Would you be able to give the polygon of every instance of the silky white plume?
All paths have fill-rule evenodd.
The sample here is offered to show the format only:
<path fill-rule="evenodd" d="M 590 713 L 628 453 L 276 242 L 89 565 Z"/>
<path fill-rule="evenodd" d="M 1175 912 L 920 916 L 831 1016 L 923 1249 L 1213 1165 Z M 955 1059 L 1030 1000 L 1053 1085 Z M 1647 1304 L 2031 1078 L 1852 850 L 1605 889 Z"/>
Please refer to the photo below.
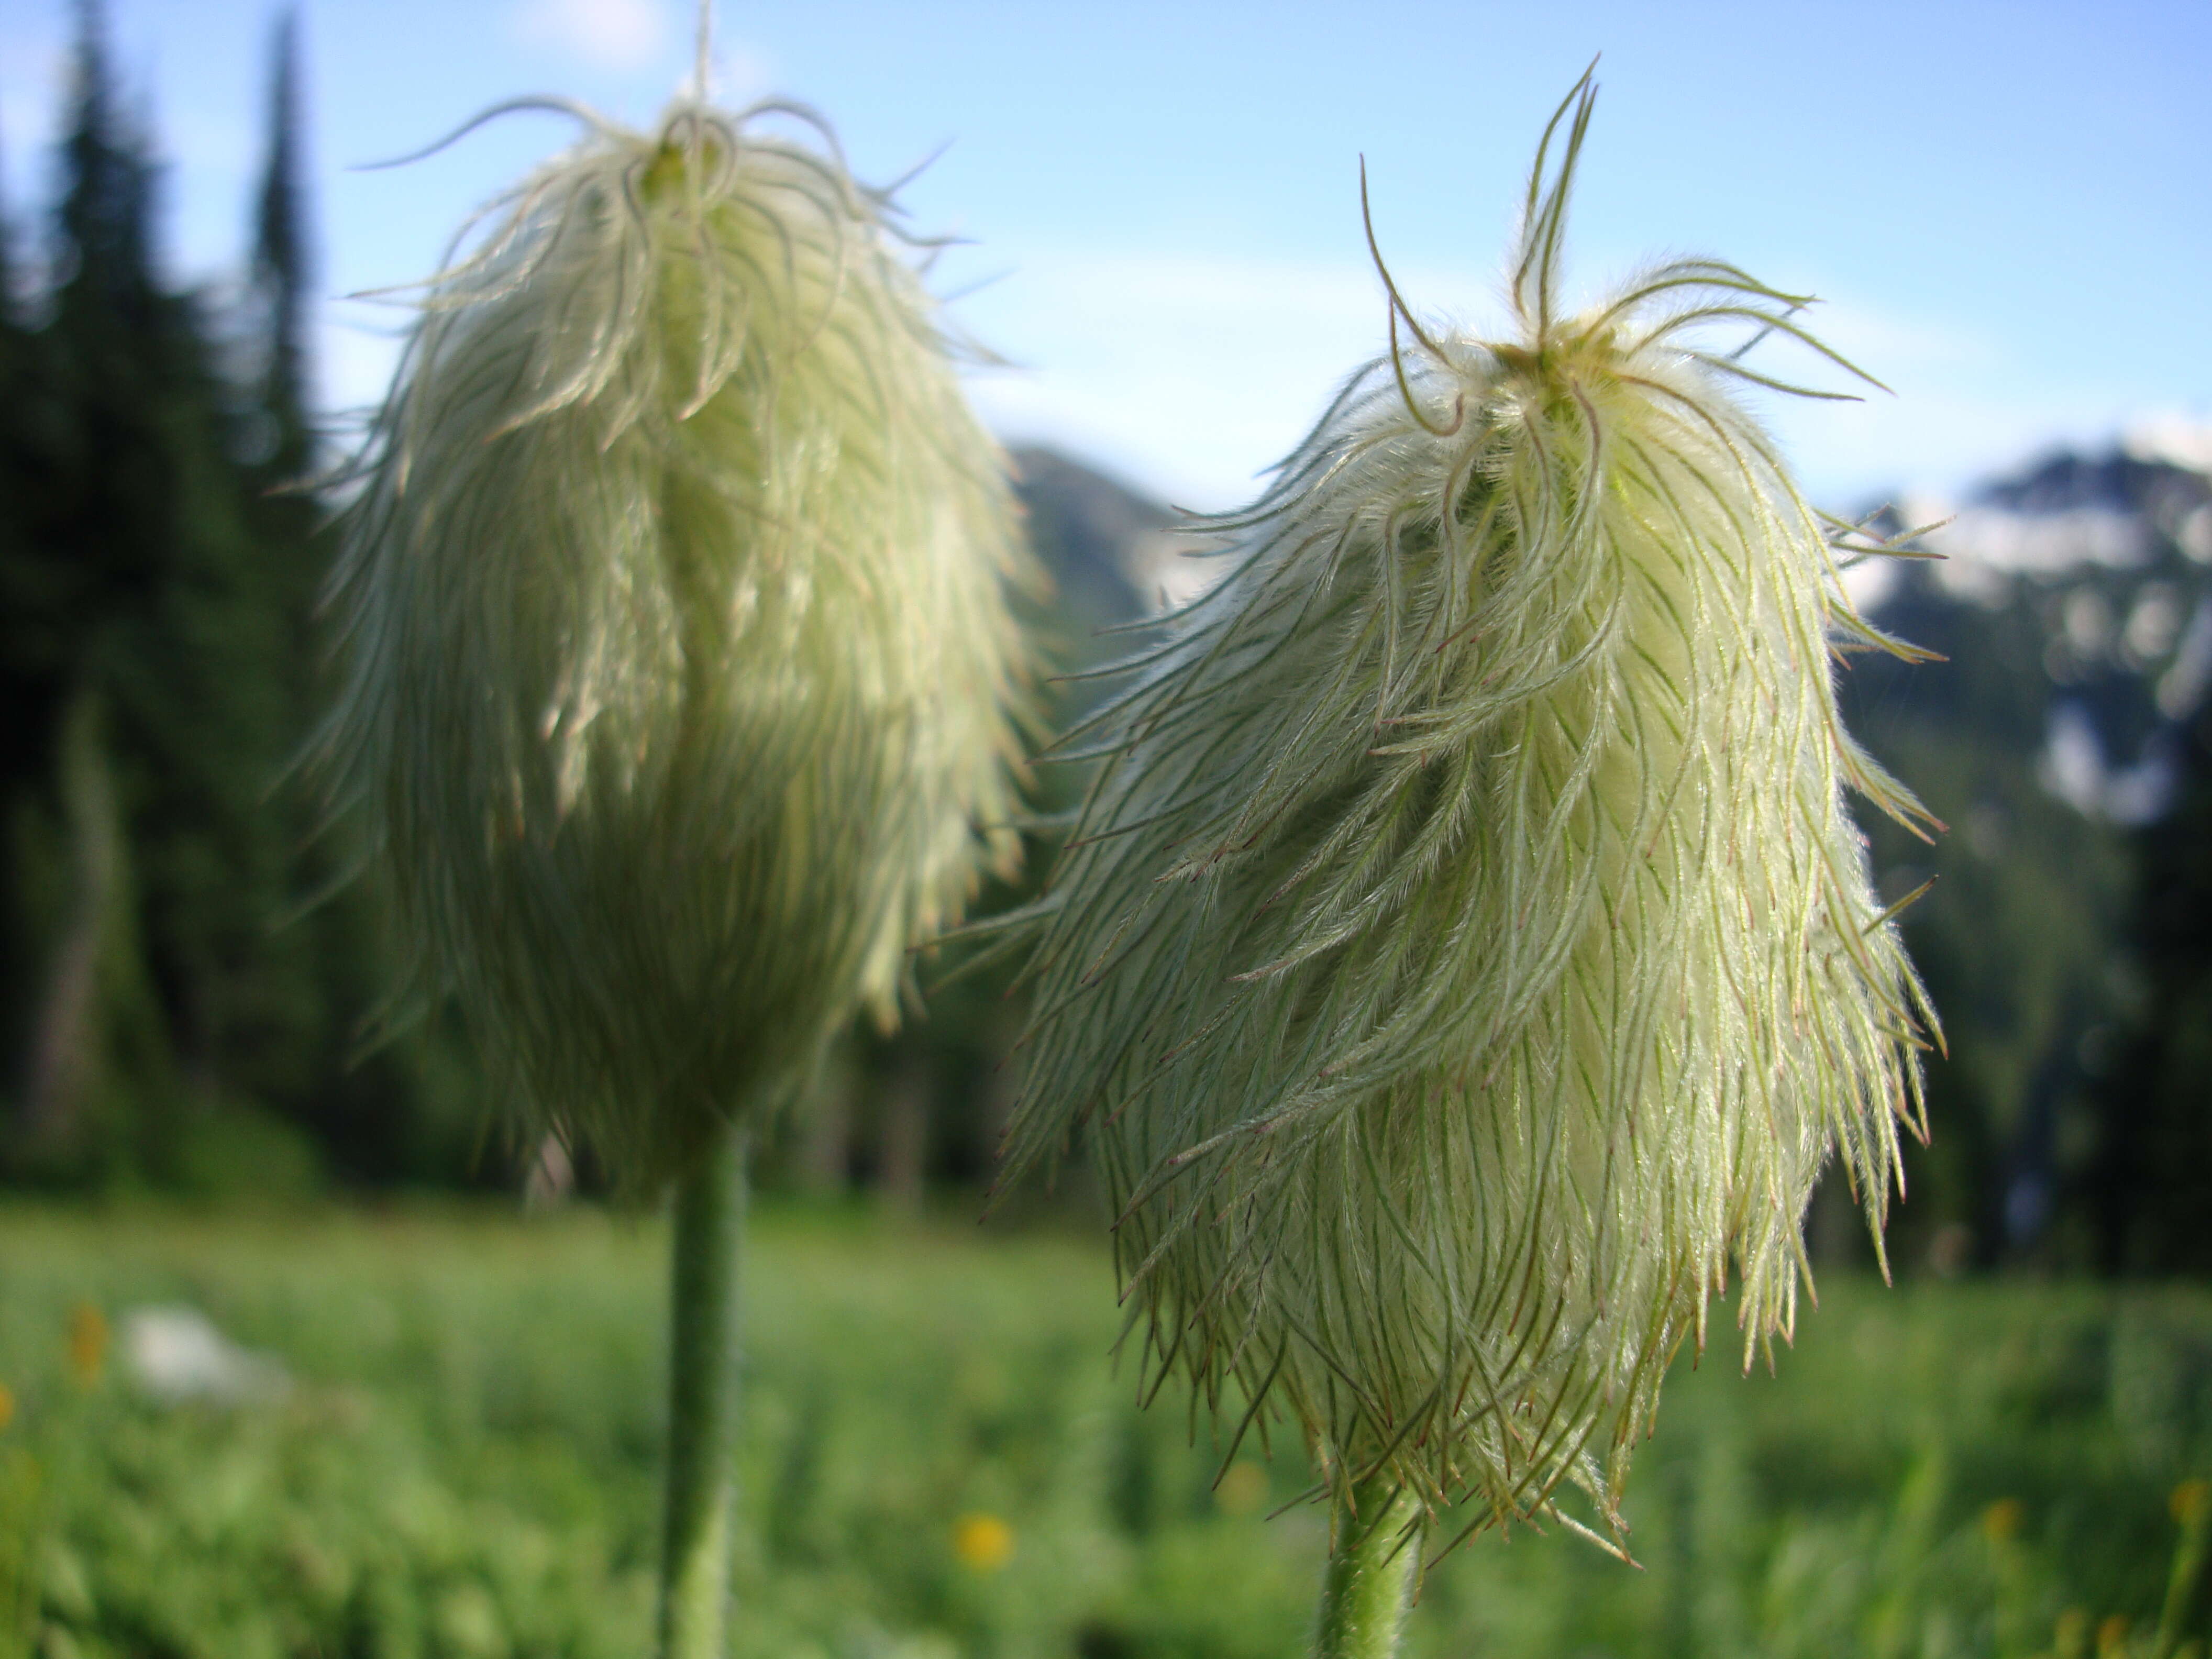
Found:
<path fill-rule="evenodd" d="M 1026 578 L 1002 457 L 966 408 L 930 300 L 890 234 L 890 198 L 854 184 L 839 159 L 757 131 L 763 116 L 812 117 L 781 103 L 732 115 L 686 100 L 647 136 L 585 117 L 588 137 L 496 204 L 477 251 L 428 284 L 415 337 L 365 456 L 332 593 L 345 678 L 324 743 L 339 793 L 364 809 L 374 848 L 390 862 L 419 991 L 453 990 L 518 1104 L 540 1125 L 590 1139 L 634 1181 L 665 1176 L 721 1121 L 785 1098 L 860 1006 L 893 1015 L 912 948 L 956 917 L 985 866 L 1014 859 L 1015 704 L 1026 669 L 1007 590 Z"/>
<path fill-rule="evenodd" d="M 1885 642 L 1850 611 L 1829 540 L 1731 385 L 1769 380 L 1700 342 L 1717 326 L 1797 337 L 1802 304 L 1712 260 L 1665 264 L 1581 316 L 1560 314 L 1560 234 L 1593 94 L 1586 83 L 1555 118 L 1533 174 L 1510 289 L 1519 337 L 1503 343 L 1424 330 L 1392 291 L 1394 350 L 1358 374 L 1254 507 L 1200 526 L 1225 538 L 1228 574 L 1119 668 L 1124 689 L 1065 744 L 1104 763 L 1045 897 L 1028 916 L 1036 1002 L 1009 1166 L 1045 1159 L 1080 1129 L 1112 1197 L 1119 1267 L 1152 1381 L 1179 1369 L 1234 1432 L 1285 1413 L 1304 1427 L 1341 1492 L 1378 1476 L 1439 1507 L 1472 1498 L 1478 1521 L 1551 1512 L 1563 1480 L 1583 1486 L 1612 1532 L 1630 1444 L 1650 1424 L 1664 1364 L 1736 1264 L 1747 1347 L 1790 1323 L 1804 1261 L 1801 1222 L 1823 1159 L 1839 1150 L 1876 1230 L 1898 1169 L 1897 1127 L 1917 1115 L 1917 1048 L 1934 1027 L 1840 798 L 1846 785 L 1907 821 L 1925 815 L 1841 730 L 1830 673 L 1833 646 Z"/>

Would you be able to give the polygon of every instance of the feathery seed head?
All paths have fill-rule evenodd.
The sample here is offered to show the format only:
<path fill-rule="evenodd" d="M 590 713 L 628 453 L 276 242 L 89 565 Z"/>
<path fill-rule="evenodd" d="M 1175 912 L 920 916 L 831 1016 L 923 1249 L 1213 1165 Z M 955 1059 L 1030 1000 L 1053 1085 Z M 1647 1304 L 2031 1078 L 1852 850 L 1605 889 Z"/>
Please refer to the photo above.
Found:
<path fill-rule="evenodd" d="M 344 682 L 321 745 L 335 795 L 363 809 L 374 849 L 392 867 L 417 994 L 454 988 L 497 1073 L 536 1124 L 593 1141 L 633 1182 L 669 1174 L 717 1121 L 787 1096 L 858 1007 L 894 1017 L 910 950 L 957 916 L 984 866 L 1012 862 L 1018 692 L 1028 674 L 1007 587 L 1028 580 L 1001 457 L 965 406 L 927 294 L 893 244 L 890 196 L 854 185 L 837 157 L 756 132 L 759 116 L 814 117 L 781 102 L 734 114 L 681 100 L 649 137 L 578 111 L 588 136 L 486 211 L 498 222 L 426 287 L 407 356 L 362 454 L 331 594 Z"/>
<path fill-rule="evenodd" d="M 1917 1048 L 1935 1027 L 1840 799 L 1846 785 L 1909 822 L 1926 816 L 1841 730 L 1829 670 L 1832 647 L 1887 643 L 1850 612 L 1828 538 L 1730 382 L 1774 383 L 1704 343 L 1701 325 L 1736 324 L 1802 338 L 1796 300 L 1714 260 L 1665 264 L 1578 317 L 1559 307 L 1560 230 L 1593 94 L 1585 76 L 1539 150 L 1509 288 L 1519 336 L 1504 343 L 1424 330 L 1391 288 L 1393 351 L 1357 374 L 1254 507 L 1218 520 L 1230 571 L 1127 664 L 1121 695 L 1063 741 L 1105 762 L 1031 928 L 1036 1005 L 1009 1166 L 1045 1159 L 1081 1127 L 1117 1209 L 1116 1255 L 1152 1384 L 1174 1370 L 1243 1429 L 1287 1413 L 1311 1437 L 1338 1486 L 1393 1478 L 1436 1507 L 1472 1498 L 1478 1523 L 1553 1510 L 1561 1481 L 1582 1486 L 1612 1533 L 1630 1445 L 1651 1421 L 1662 1369 L 1736 1265 L 1747 1351 L 1790 1324 L 1804 1261 L 1801 1219 L 1824 1158 L 1838 1152 L 1877 1232 L 1898 1165 L 1897 1125 L 1918 1121 Z"/>

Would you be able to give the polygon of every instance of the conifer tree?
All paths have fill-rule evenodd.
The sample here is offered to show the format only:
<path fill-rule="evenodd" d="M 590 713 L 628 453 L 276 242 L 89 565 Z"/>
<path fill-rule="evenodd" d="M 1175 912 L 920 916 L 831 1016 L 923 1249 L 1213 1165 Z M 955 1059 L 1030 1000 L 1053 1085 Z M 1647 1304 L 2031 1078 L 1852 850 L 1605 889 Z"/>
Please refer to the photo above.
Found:
<path fill-rule="evenodd" d="M 100 0 L 80 0 L 70 131 L 64 143 L 65 185 L 58 212 L 66 276 L 60 286 L 64 325 L 97 326 L 102 320 L 150 329 L 156 289 L 151 262 L 152 168 L 142 136 L 121 111 L 106 50 L 105 9 Z"/>
<path fill-rule="evenodd" d="M 459 1042 L 434 1022 L 414 1027 L 363 1054 L 358 1039 L 391 972 L 379 925 L 384 898 L 374 882 L 343 885 L 355 859 L 342 827 L 323 826 L 307 789 L 272 789 L 264 810 L 285 853 L 289 921 L 271 933 L 266 949 L 288 975 L 292 1060 L 266 1099 L 314 1138 L 325 1158 L 349 1177 L 466 1179 L 499 1174 L 476 1155 L 474 1073 Z M 265 162 L 253 200 L 242 465 L 260 589 L 278 618 L 276 683 L 283 696 L 283 751 L 289 756 L 305 741 L 325 696 L 314 617 L 330 556 L 313 479 L 320 462 L 313 409 L 311 331 L 314 270 L 301 30 L 296 9 L 278 17 L 270 40 Z"/>
<path fill-rule="evenodd" d="M 45 408 L 19 433 L 18 466 L 44 479 L 35 503 L 27 502 L 11 595 L 9 659 L 17 711 L 11 780 L 16 787 L 14 884 L 21 925 L 15 979 L 25 1004 L 13 1047 L 33 1149 L 101 1139 L 83 1120 L 94 1096 L 112 1095 L 106 1051 L 118 1024 L 101 994 L 118 983 L 142 983 L 124 887 L 128 878 L 108 748 L 112 671 L 131 616 L 143 611 L 149 537 L 141 510 L 166 489 L 167 478 L 145 463 L 143 399 L 133 383 L 144 369 L 152 287 L 143 218 L 149 199 L 143 162 L 118 111 L 98 0 L 81 3 L 61 194 L 56 214 L 52 319 L 40 341 Z"/>
<path fill-rule="evenodd" d="M 53 895 L 33 949 L 41 981 L 27 1065 L 33 1115 L 81 1148 L 159 1172 L 198 1110 L 281 1080 L 298 1084 L 298 982 L 267 951 L 268 924 L 284 896 L 284 835 L 260 808 L 287 742 L 281 620 L 258 579 L 243 483 L 228 447 L 237 428 L 201 306 L 164 290 L 154 258 L 155 171 L 143 121 L 126 115 L 108 62 L 101 6 L 84 0 L 57 222 L 57 276 L 48 343 L 53 404 L 49 497 L 33 563 L 47 626 L 26 721 L 44 747 L 45 848 L 24 884 Z"/>
<path fill-rule="evenodd" d="M 234 318 L 164 282 L 156 256 L 158 181 L 147 121 L 112 71 L 102 0 L 81 0 L 42 293 L 20 319 L 0 311 L 0 688 L 14 716 L 0 736 L 0 1087 L 17 1122 L 0 1150 L 13 1174 L 94 1182 L 125 1170 L 159 1181 L 264 1164 L 258 1153 L 307 1131 L 356 1174 L 460 1173 L 469 1153 L 467 1132 L 423 1134 L 422 1101 L 468 1091 L 468 1073 L 415 1041 L 357 1067 L 349 1051 L 380 982 L 372 895 L 315 908 L 306 902 L 338 874 L 344 850 L 313 840 L 307 804 L 277 787 L 317 698 L 312 616 L 325 562 L 317 539 L 308 336 L 312 289 L 297 22 L 287 16 L 274 31 L 268 167 L 252 207 L 249 302 Z M 16 268 L 0 246 L 0 288 Z"/>
<path fill-rule="evenodd" d="M 34 660 L 41 574 L 29 538 L 40 495 L 40 471 L 30 459 L 31 414 L 42 381 L 33 367 L 37 337 L 18 320 L 14 225 L 4 201 L 0 201 L 0 702 L 11 710 L 21 711 L 36 692 Z M 21 1016 L 36 976 L 23 949 L 29 923 L 22 908 L 16 830 L 26 781 L 36 775 L 35 744 L 26 742 L 27 725 L 19 717 L 0 725 L 0 1057 L 19 1054 L 23 1034 Z"/>
<path fill-rule="evenodd" d="M 14 267 L 14 230 L 3 191 L 0 191 L 0 340 L 13 341 L 18 333 L 15 307 L 15 276 Z M 4 178 L 4 167 L 0 167 L 0 178 Z"/>
<path fill-rule="evenodd" d="M 281 478 L 297 477 L 310 464 L 307 315 L 313 275 L 307 203 L 297 12 L 289 9 L 278 19 L 272 42 L 267 160 L 258 200 L 252 276 L 264 313 L 265 357 L 261 366 L 259 402 L 275 426 L 266 466 Z"/>
<path fill-rule="evenodd" d="M 2203 1222 L 2212 1201 L 2212 699 L 2175 724 L 2179 755 L 2176 800 L 2169 814 L 2136 836 L 2137 881 L 2132 931 L 2147 989 L 2136 1036 L 2108 1082 L 2106 1103 L 2106 1144 L 2092 1180 L 2103 1268 L 2112 1273 L 2203 1273 L 2212 1269 L 2212 1244 Z"/>

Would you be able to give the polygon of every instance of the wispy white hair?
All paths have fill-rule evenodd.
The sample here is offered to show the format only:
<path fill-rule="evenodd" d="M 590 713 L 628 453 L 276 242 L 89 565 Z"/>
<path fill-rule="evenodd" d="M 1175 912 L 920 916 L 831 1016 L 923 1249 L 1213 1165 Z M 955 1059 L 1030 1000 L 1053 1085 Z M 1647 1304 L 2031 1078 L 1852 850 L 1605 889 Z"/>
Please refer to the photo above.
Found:
<path fill-rule="evenodd" d="M 495 1070 L 532 1123 L 595 1143 L 620 1173 L 649 1182 L 677 1168 L 714 1123 L 787 1097 L 857 1008 L 894 1016 L 910 949 L 957 917 L 984 866 L 1014 860 L 1015 704 L 1027 672 L 1007 587 L 1026 578 L 1002 456 L 968 410 L 921 281 L 888 234 L 889 194 L 856 186 L 836 156 L 757 133 L 758 116 L 806 112 L 779 103 L 734 115 L 684 100 L 648 136 L 590 120 L 588 137 L 500 201 L 476 250 L 428 283 L 406 357 L 365 452 L 331 592 L 344 679 L 323 744 L 339 794 L 357 803 L 392 871 L 416 992 L 455 991 Z"/>
<path fill-rule="evenodd" d="M 1151 1385 L 1178 1369 L 1236 1432 L 1283 1413 L 1304 1425 L 1340 1491 L 1375 1478 L 1412 1487 L 1432 1508 L 1472 1498 L 1477 1522 L 1550 1512 L 1562 1480 L 1582 1486 L 1613 1534 L 1630 1445 L 1650 1424 L 1663 1366 L 1736 1265 L 1747 1348 L 1791 1324 L 1808 1194 L 1826 1156 L 1838 1149 L 1878 1235 L 1932 1017 L 1870 880 L 1843 787 L 1909 821 L 1925 814 L 1841 729 L 1830 674 L 1832 646 L 1887 643 L 1850 611 L 1829 539 L 1730 384 L 1764 378 L 1696 343 L 1698 325 L 1736 324 L 1802 338 L 1795 300 L 1712 260 L 1665 264 L 1579 317 L 1559 309 L 1560 234 L 1594 91 L 1584 79 L 1538 152 L 1509 291 L 1520 337 L 1502 343 L 1411 327 L 1414 350 L 1389 353 L 1358 374 L 1255 507 L 1206 526 L 1228 539 L 1228 574 L 1121 665 L 1121 692 L 1063 742 L 1104 764 L 1031 925 L 1036 1005 L 1008 1163 L 1018 1170 L 1084 1130 L 1118 1215 L 1115 1251 Z"/>

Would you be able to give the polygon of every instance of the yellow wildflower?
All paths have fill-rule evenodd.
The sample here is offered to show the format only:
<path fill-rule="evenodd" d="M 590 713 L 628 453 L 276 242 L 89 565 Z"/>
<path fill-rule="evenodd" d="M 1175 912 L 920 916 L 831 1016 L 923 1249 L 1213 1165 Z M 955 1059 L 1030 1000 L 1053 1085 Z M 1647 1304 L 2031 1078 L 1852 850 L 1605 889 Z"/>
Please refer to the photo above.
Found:
<path fill-rule="evenodd" d="M 953 1546 L 956 1555 L 965 1566 L 981 1572 L 994 1572 L 1004 1567 L 1014 1553 L 1015 1540 L 1012 1527 L 999 1516 L 985 1512 L 974 1512 L 960 1516 L 953 1530 Z"/>
<path fill-rule="evenodd" d="M 1993 1543 L 2006 1542 L 2016 1536 L 2021 1528 L 2024 1515 L 2024 1507 L 2018 1498 L 2004 1498 L 1990 1503 L 1983 1512 L 1980 1523 L 1985 1536 Z"/>
<path fill-rule="evenodd" d="M 103 1370 L 110 1335 L 108 1323 L 100 1310 L 89 1303 L 78 1303 L 70 1312 L 68 1330 L 68 1356 L 70 1370 L 80 1385 L 88 1388 L 97 1382 Z"/>
<path fill-rule="evenodd" d="M 2202 1478 L 2192 1478 L 2179 1484 L 2170 1494 L 2169 1507 L 2174 1520 L 2180 1525 L 2188 1526 L 2203 1514 L 2208 1499 L 2212 1498 L 2212 1483 Z"/>

